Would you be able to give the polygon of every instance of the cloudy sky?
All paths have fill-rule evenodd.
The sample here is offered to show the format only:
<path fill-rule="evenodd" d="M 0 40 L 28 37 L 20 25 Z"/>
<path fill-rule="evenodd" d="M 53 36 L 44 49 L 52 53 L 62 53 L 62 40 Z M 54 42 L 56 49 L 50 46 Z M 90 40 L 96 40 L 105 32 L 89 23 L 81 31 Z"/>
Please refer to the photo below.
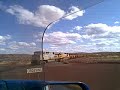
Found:
<path fill-rule="evenodd" d="M 13 2 L 10 0 L 3 1 L 5 0 L 1 1 L 0 2 L 0 53 L 32 53 L 35 51 L 41 50 L 41 37 L 43 32 L 45 28 L 49 23 L 54 22 L 48 28 L 45 34 L 44 41 L 44 50 L 47 51 L 71 52 L 119 52 L 120 50 L 120 12 L 119 5 L 120 1 L 118 0 L 107 0 L 103 2 L 96 5 L 92 6 L 95 2 L 96 3 L 103 0 L 93 0 L 93 2 L 89 2 L 88 0 L 83 1 L 79 0 L 60 0 L 59 2 L 56 0 L 29 0 L 29 2 L 26 0 L 17 0 Z M 71 15 L 69 14 L 76 12 L 76 11 L 80 11 L 76 13 Z M 59 20 L 59 18 L 62 18 L 63 16 L 64 18 Z"/>

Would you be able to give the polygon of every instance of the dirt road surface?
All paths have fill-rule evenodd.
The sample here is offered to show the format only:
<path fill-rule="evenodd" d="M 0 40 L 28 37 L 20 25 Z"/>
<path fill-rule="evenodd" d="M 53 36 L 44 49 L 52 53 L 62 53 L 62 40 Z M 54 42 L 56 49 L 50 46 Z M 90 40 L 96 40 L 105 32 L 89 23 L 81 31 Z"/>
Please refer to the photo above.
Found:
<path fill-rule="evenodd" d="M 46 64 L 44 69 L 45 73 L 41 72 L 43 73 L 34 73 L 30 74 L 26 73 L 26 69 L 29 68 L 40 67 L 42 66 L 33 66 L 19 67 L 15 67 L 10 70 L 10 68 L 8 71 L 4 71 L 0 72 L 0 79 L 28 79 L 43 80 L 45 78 L 45 80 L 60 81 L 79 81 L 84 82 L 89 85 L 90 89 L 91 90 L 120 90 L 120 64 L 82 64 L 74 63 L 70 64 L 54 63 L 50 63 Z M 45 74 L 45 76 L 43 75 Z"/>

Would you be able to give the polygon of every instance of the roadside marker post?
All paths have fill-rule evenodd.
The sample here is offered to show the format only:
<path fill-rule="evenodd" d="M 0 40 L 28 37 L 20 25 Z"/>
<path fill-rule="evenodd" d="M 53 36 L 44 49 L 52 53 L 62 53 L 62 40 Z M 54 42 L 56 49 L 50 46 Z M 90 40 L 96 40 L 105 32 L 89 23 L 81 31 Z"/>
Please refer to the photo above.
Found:
<path fill-rule="evenodd" d="M 27 73 L 34 73 L 43 72 L 43 69 L 41 68 L 30 68 L 32 69 L 27 69 Z"/>

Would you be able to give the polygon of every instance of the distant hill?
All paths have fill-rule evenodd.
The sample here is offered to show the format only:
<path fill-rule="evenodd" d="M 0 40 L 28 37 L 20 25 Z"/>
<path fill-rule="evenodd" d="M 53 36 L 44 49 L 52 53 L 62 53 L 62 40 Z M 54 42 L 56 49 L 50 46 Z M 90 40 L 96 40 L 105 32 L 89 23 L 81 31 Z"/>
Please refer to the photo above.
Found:
<path fill-rule="evenodd" d="M 75 53 L 77 54 L 81 54 L 86 55 L 84 54 L 89 55 L 116 55 L 120 56 L 120 52 L 96 52 L 92 53 Z"/>
<path fill-rule="evenodd" d="M 0 54 L 0 61 L 3 60 L 8 60 L 10 61 L 13 60 L 11 61 L 16 60 L 31 60 L 32 56 L 33 55 L 25 54 Z"/>

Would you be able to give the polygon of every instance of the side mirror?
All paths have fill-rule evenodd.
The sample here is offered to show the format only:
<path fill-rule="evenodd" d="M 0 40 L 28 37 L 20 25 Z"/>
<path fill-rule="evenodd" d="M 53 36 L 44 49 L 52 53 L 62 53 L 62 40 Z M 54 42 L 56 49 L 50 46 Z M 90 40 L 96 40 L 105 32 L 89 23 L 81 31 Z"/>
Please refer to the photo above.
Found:
<path fill-rule="evenodd" d="M 89 90 L 88 86 L 84 83 L 80 82 L 75 82 L 77 83 L 71 82 L 48 82 L 46 86 L 45 85 L 45 90 Z"/>

